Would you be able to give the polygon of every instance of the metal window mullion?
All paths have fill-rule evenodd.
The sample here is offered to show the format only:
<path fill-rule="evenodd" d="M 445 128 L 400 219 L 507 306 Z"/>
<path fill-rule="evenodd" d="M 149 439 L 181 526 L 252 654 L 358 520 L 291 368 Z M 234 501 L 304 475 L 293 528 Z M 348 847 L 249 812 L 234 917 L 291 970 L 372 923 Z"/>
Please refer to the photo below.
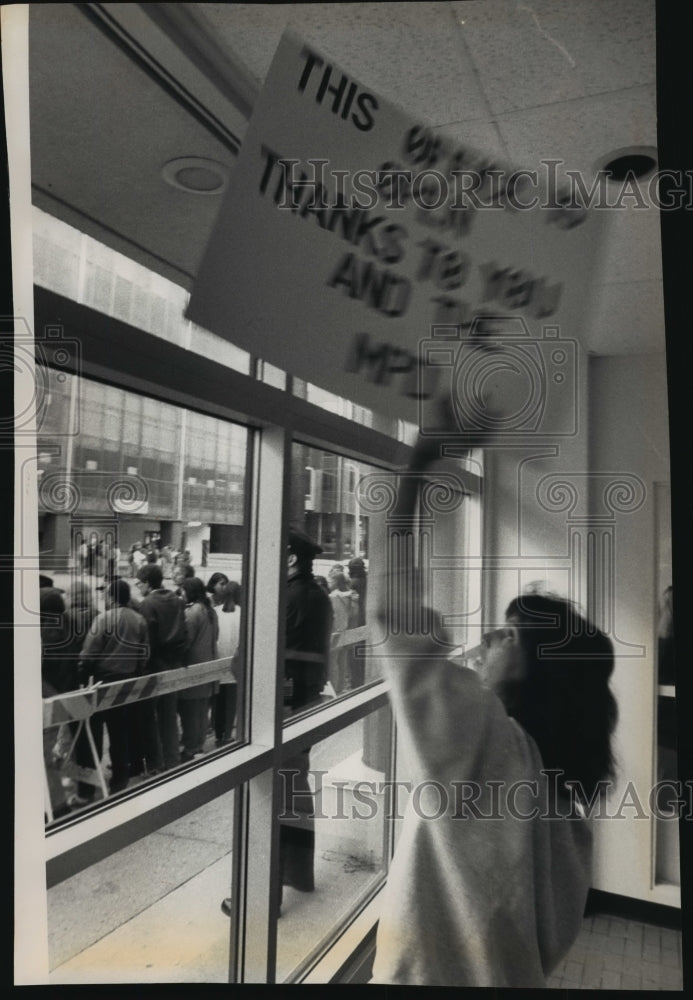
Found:
<path fill-rule="evenodd" d="M 282 736 L 282 758 L 290 758 L 307 745 L 317 743 L 343 730 L 388 704 L 389 682 L 382 681 L 351 696 L 343 702 L 338 702 L 315 713 L 301 718 L 285 726 Z"/>
<path fill-rule="evenodd" d="M 48 884 L 54 885 L 118 851 L 127 844 L 153 833 L 191 810 L 202 806 L 233 788 L 239 788 L 277 763 L 277 748 L 255 742 L 220 758 L 203 761 L 193 769 L 168 779 L 146 790 L 133 789 L 133 796 L 119 802 L 106 802 L 88 815 L 76 817 L 72 822 L 46 833 L 46 859 L 48 863 Z M 378 684 L 330 706 L 315 715 L 296 721 L 282 730 L 282 754 L 289 753 L 291 740 L 322 739 L 358 720 L 386 701 L 385 686 Z M 133 800 L 136 795 L 138 811 L 133 815 Z"/>
<path fill-rule="evenodd" d="M 242 798 L 242 814 L 239 820 L 243 833 L 238 874 L 238 896 L 235 900 L 238 956 L 235 973 L 242 982 L 274 983 L 276 964 L 279 868 L 279 778 L 277 770 L 283 723 L 283 672 L 286 602 L 285 578 L 287 535 L 284 513 L 288 506 L 291 446 L 291 433 L 289 427 L 269 427 L 258 433 L 254 439 L 255 471 L 252 493 L 255 500 L 252 519 L 249 592 L 252 596 L 249 620 L 251 628 L 247 644 L 251 654 L 250 731 L 251 740 L 273 747 L 272 766 L 249 781 Z"/>
<path fill-rule="evenodd" d="M 384 433 L 352 422 L 306 401 L 200 355 L 194 355 L 183 348 L 37 285 L 34 290 L 37 328 L 60 321 L 67 336 L 81 343 L 81 357 L 72 359 L 64 370 L 74 370 L 83 375 L 131 391 L 232 421 L 283 426 L 290 424 L 294 433 L 319 447 L 338 448 L 341 453 L 360 460 L 383 465 L 403 465 L 412 449 Z M 153 363 L 160 378 L 156 381 L 143 374 L 152 371 Z M 162 367 L 159 362 L 165 345 L 168 363 Z M 114 352 L 114 343 L 121 348 Z"/>
<path fill-rule="evenodd" d="M 231 898 L 241 900 L 246 858 L 249 848 L 248 812 L 248 784 L 244 783 L 236 789 L 234 798 L 232 828 L 232 855 Z M 245 953 L 246 925 L 241 920 L 243 909 L 241 905 L 232 906 L 230 930 L 228 977 L 229 983 L 237 983 L 242 981 L 243 958 Z"/>
<path fill-rule="evenodd" d="M 47 865 L 47 882 L 50 887 L 86 869 L 134 842 L 147 836 L 238 786 L 271 765 L 273 748 L 254 746 L 240 749 L 232 755 L 239 763 L 230 767 L 225 759 L 209 761 L 179 776 L 173 776 L 148 790 L 133 789 L 133 795 L 113 804 L 107 802 L 85 817 L 77 816 L 73 821 L 45 835 L 45 854 Z"/>

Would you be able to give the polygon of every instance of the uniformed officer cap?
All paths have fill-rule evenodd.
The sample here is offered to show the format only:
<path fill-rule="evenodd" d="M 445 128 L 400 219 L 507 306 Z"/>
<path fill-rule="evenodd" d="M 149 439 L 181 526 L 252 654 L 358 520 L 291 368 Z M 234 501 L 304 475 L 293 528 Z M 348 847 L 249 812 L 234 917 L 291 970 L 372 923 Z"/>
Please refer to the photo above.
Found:
<path fill-rule="evenodd" d="M 297 529 L 291 528 L 289 531 L 289 541 L 288 543 L 289 551 L 296 555 L 299 560 L 311 560 L 316 556 L 323 552 L 323 548 L 305 534 Z"/>

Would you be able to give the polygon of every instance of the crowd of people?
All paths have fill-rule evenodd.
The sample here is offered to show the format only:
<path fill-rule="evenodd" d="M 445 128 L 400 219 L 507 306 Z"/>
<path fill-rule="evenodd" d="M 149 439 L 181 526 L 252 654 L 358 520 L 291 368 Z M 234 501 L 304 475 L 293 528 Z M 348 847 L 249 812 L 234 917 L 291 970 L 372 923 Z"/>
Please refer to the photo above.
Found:
<path fill-rule="evenodd" d="M 121 554 L 120 550 L 112 536 L 100 537 L 94 531 L 88 539 L 82 538 L 78 545 L 77 557 L 80 575 L 86 577 L 98 577 L 111 576 L 116 575 Z"/>
<path fill-rule="evenodd" d="M 217 747 L 234 739 L 238 680 L 242 679 L 239 658 L 241 587 L 222 573 L 213 573 L 206 584 L 196 575 L 187 553 L 172 554 L 168 566 L 161 553 L 137 544 L 129 554 L 142 553 L 144 558 L 129 559 L 130 580 L 120 576 L 111 568 L 96 585 L 90 572 L 78 573 L 66 589 L 55 586 L 51 577 L 40 578 L 40 595 L 43 698 L 103 684 L 226 658 L 230 660 L 229 671 L 221 680 L 187 686 L 173 692 L 116 705 L 89 717 L 89 731 L 76 720 L 44 729 L 44 758 L 53 818 L 88 804 L 96 797 L 95 755 L 101 760 L 104 750 L 104 729 L 107 733 L 110 774 L 107 790 L 111 795 L 125 788 L 133 778 L 155 774 L 201 755 L 212 733 Z M 76 784 L 64 776 L 60 768 L 71 755 L 80 770 Z M 168 575 L 164 587 L 164 566 Z"/>
<path fill-rule="evenodd" d="M 44 729 L 44 756 L 52 813 L 55 818 L 93 802 L 98 790 L 95 758 L 104 758 L 104 737 L 107 733 L 110 770 L 106 791 L 113 795 L 139 777 L 160 773 L 202 755 L 209 747 L 226 745 L 235 738 L 239 688 L 243 680 L 239 651 L 242 595 L 240 584 L 221 572 L 213 572 L 205 583 L 196 573 L 189 551 L 137 541 L 129 548 L 126 565 L 114 543 L 94 536 L 79 546 L 77 570 L 66 589 L 55 586 L 50 578 L 42 576 L 40 590 L 43 698 L 101 684 L 124 680 L 229 657 L 231 668 L 219 679 L 115 706 L 90 716 L 90 733 L 76 721 Z M 338 642 L 343 632 L 366 623 L 366 572 L 364 560 L 355 557 L 348 565 L 334 564 L 327 577 L 316 578 L 331 610 L 327 656 L 320 682 L 321 690 L 329 679 L 334 694 L 340 694 L 363 683 L 363 660 L 356 657 L 356 646 Z M 61 767 L 71 758 L 78 768 L 76 781 L 67 778 Z"/>
<path fill-rule="evenodd" d="M 358 651 L 363 647 L 362 643 L 345 645 L 341 643 L 340 636 L 347 631 L 366 624 L 367 574 L 364 559 L 357 557 L 350 560 L 346 569 L 342 563 L 334 563 L 327 576 L 316 575 L 315 579 L 329 596 L 332 609 L 332 646 L 329 661 L 329 680 L 336 694 L 341 694 L 360 686 L 364 680 L 364 660 Z"/>

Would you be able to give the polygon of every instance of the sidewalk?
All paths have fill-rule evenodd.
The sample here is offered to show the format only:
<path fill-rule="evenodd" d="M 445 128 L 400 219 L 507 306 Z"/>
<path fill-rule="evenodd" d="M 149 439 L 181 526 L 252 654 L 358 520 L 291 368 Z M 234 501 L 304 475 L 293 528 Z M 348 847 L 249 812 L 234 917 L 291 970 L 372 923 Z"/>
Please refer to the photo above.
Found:
<path fill-rule="evenodd" d="M 227 983 L 230 923 L 220 910 L 220 902 L 229 892 L 232 856 L 221 836 L 202 839 L 200 827 L 209 828 L 218 802 L 215 810 L 205 807 L 209 815 L 197 819 L 193 830 L 188 816 L 49 891 L 49 917 L 51 964 L 50 984 Z M 307 895 L 285 887 L 281 918 L 278 923 L 277 981 L 282 982 L 319 942 L 342 912 L 358 897 L 375 876 L 374 868 L 339 850 L 339 841 L 322 838 L 316 843 L 315 892 Z"/>
<path fill-rule="evenodd" d="M 230 894 L 232 847 L 233 791 L 53 887 L 48 893 L 51 984 L 170 983 L 186 982 L 228 983 L 230 921 L 220 910 L 221 900 Z M 316 821 L 315 892 L 307 894 L 284 888 L 282 914 L 278 923 L 277 982 L 282 982 L 302 962 L 377 877 L 380 851 L 373 851 L 374 833 L 364 821 L 351 828 L 342 821 L 326 819 Z M 344 768 L 362 743 L 361 728 L 350 729 L 313 748 L 312 766 L 324 771 Z"/>

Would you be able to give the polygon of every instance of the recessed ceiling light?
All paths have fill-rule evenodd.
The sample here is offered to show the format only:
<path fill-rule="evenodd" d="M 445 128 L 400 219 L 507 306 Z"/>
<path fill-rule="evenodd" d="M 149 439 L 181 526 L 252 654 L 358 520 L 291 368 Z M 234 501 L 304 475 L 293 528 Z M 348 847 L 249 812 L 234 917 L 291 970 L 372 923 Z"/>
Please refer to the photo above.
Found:
<path fill-rule="evenodd" d="M 597 163 L 597 170 L 605 173 L 609 181 L 622 181 L 629 177 L 641 179 L 649 175 L 657 167 L 657 147 L 643 146 L 633 146 L 614 150 Z"/>
<path fill-rule="evenodd" d="M 174 159 L 166 163 L 162 169 L 162 176 L 166 182 L 178 189 L 192 194 L 205 195 L 216 195 L 221 194 L 227 185 L 229 173 L 228 167 L 223 164 L 211 159 L 199 157 L 184 157 Z"/>

